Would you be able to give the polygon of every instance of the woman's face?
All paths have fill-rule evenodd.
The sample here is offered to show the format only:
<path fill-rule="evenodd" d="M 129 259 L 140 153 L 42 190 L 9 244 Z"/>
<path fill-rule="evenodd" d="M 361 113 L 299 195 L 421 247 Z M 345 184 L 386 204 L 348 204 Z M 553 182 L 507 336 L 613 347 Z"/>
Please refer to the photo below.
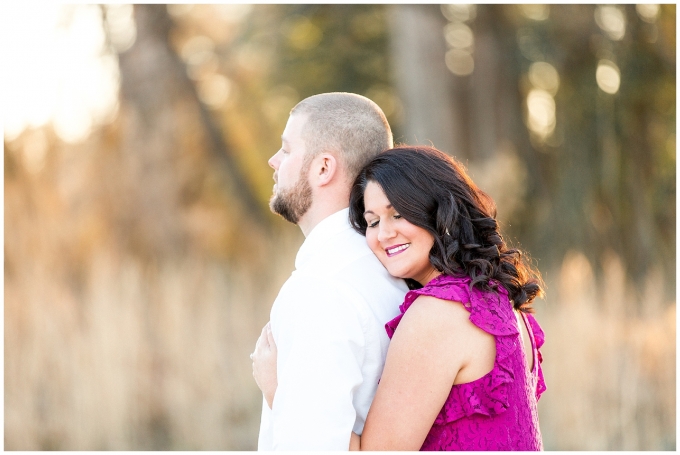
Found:
<path fill-rule="evenodd" d="M 379 184 L 369 180 L 364 193 L 364 202 L 365 208 L 364 217 L 367 223 L 366 235 L 367 243 L 373 252 L 391 275 L 400 278 L 411 278 L 424 285 L 440 273 L 429 262 L 429 254 L 434 242 L 433 236 L 423 228 L 413 225 L 397 213 L 387 198 Z"/>

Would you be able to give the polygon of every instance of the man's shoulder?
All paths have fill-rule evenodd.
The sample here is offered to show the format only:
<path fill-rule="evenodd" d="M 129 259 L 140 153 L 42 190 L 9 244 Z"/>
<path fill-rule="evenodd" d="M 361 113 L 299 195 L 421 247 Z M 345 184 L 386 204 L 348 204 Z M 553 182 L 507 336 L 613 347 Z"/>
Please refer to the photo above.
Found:
<path fill-rule="evenodd" d="M 323 250 L 319 250 L 291 275 L 280 291 L 271 314 L 307 314 L 308 318 L 315 314 L 323 315 L 329 312 L 341 311 L 360 314 L 360 319 L 370 318 L 371 313 L 382 320 L 394 314 L 408 289 L 403 280 L 397 279 L 391 276 L 369 248 L 364 237 L 350 228 L 338 232 L 323 245 Z"/>
<path fill-rule="evenodd" d="M 403 280 L 392 277 L 371 251 L 367 248 L 357 248 L 350 254 L 338 258 L 337 262 L 330 262 L 326 264 L 317 264 L 316 266 L 294 271 L 284 286 L 286 294 L 295 293 L 307 293 L 322 290 L 334 291 L 340 294 L 358 292 L 364 295 L 368 289 L 376 289 L 382 292 L 406 292 L 407 288 Z"/>
<path fill-rule="evenodd" d="M 296 312 L 304 310 L 311 318 L 311 313 L 342 312 L 350 312 L 359 314 L 361 319 L 368 317 L 372 314 L 379 317 L 384 322 L 398 312 L 398 307 L 402 302 L 408 289 L 404 281 L 391 276 L 373 254 L 369 251 L 369 255 L 357 256 L 342 267 L 325 269 L 321 267 L 294 272 L 282 288 L 275 304 L 280 310 Z"/>
<path fill-rule="evenodd" d="M 335 233 L 330 237 L 324 240 L 323 244 L 315 244 L 315 252 L 302 266 L 295 271 L 289 280 L 290 287 L 308 286 L 312 283 L 322 282 L 342 288 L 366 281 L 384 281 L 389 282 L 393 280 L 367 245 L 365 237 L 348 227 Z M 357 275 L 368 276 L 368 280 L 356 280 Z"/>

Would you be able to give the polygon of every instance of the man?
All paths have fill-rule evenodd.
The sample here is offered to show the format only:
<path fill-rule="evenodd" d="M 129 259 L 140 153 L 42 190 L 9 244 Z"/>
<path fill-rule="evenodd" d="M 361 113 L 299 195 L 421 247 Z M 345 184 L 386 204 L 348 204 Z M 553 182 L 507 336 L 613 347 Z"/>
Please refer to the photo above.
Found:
<path fill-rule="evenodd" d="M 365 97 L 347 93 L 326 93 L 307 98 L 293 108 L 282 136 L 282 147 L 269 161 L 276 183 L 269 207 L 288 221 L 299 225 L 306 238 L 296 257 L 296 269 L 283 286 L 271 309 L 270 326 L 278 351 L 278 388 L 271 404 L 264 400 L 258 450 L 348 450 L 351 432 L 361 432 L 382 371 L 389 341 L 383 325 L 399 313 L 398 307 L 407 291 L 406 283 L 390 276 L 368 247 L 364 237 L 354 231 L 348 221 L 349 192 L 354 179 L 365 163 L 382 151 L 392 147 L 392 133 L 383 113 L 377 105 Z"/>

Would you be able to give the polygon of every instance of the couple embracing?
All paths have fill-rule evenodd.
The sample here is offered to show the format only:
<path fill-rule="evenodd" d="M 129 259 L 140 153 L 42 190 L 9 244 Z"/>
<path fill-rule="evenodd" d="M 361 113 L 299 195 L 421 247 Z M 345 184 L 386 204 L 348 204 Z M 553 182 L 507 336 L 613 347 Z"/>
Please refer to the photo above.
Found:
<path fill-rule="evenodd" d="M 294 272 L 282 287 L 253 353 L 253 374 L 264 396 L 258 450 L 542 450 L 536 402 L 545 388 L 540 363 L 544 335 L 532 314 L 531 302 L 542 293 L 540 275 L 523 259 L 521 251 L 507 247 L 499 231 L 494 201 L 471 181 L 460 163 L 432 147 L 393 146 L 391 129 L 380 107 L 365 97 L 347 93 L 326 93 L 307 98 L 293 108 L 282 136 L 282 147 L 269 161 L 276 183 L 269 207 L 288 221 L 299 225 L 306 238 L 296 256 Z"/>

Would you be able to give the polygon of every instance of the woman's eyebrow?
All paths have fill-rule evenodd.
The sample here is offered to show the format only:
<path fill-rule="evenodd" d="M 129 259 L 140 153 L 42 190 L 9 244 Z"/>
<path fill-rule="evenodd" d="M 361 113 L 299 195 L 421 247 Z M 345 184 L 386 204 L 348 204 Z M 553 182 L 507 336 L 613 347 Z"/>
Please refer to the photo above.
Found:
<path fill-rule="evenodd" d="M 376 215 L 374 214 L 376 213 L 371 210 L 366 210 L 363 215 L 365 216 L 365 215 L 370 213 Z M 389 209 L 391 209 L 393 206 L 390 204 L 389 204 L 384 208 Z"/>

